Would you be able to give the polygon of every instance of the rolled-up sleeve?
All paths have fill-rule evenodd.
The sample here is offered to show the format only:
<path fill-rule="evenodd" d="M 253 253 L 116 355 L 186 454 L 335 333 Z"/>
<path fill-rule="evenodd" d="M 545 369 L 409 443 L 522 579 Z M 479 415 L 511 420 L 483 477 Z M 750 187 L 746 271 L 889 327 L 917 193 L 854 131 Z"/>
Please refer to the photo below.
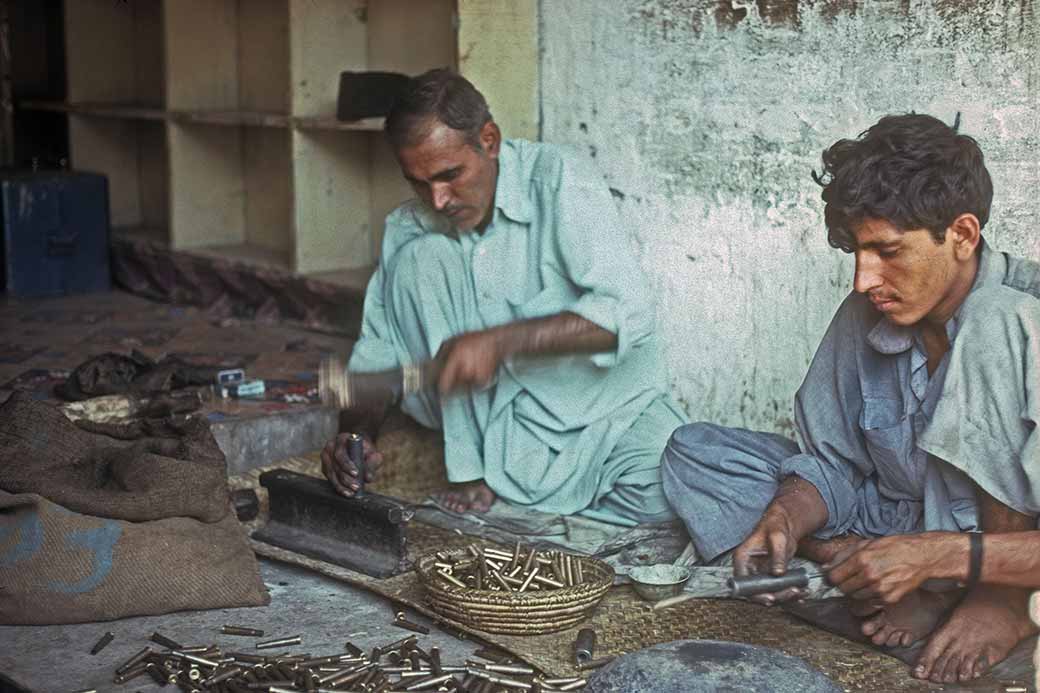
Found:
<path fill-rule="evenodd" d="M 826 524 L 814 535 L 820 539 L 828 539 L 848 532 L 857 517 L 859 490 L 867 476 L 874 471 L 859 425 L 862 407 L 862 397 L 857 356 L 862 340 L 855 316 L 855 296 L 850 296 L 840 307 L 815 355 L 795 401 L 795 419 L 801 453 L 784 461 L 781 467 L 781 477 L 796 475 L 814 485 L 827 507 L 828 517 Z"/>
<path fill-rule="evenodd" d="M 622 360 L 631 348 L 650 338 L 654 327 L 654 309 L 651 301 L 648 283 L 632 248 L 630 240 L 623 232 L 614 201 L 605 185 L 583 171 L 569 171 L 565 169 L 555 193 L 558 252 L 568 278 L 579 288 L 581 295 L 568 309 L 618 336 L 616 350 L 593 355 L 593 363 L 604 368 L 612 366 Z"/>

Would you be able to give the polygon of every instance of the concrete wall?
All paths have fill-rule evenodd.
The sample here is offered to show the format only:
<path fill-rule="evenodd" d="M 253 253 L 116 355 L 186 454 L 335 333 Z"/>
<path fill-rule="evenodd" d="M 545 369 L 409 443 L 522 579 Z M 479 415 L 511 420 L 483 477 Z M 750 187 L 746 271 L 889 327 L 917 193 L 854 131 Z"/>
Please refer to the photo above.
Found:
<path fill-rule="evenodd" d="M 1037 94 L 1040 13 L 1034 0 L 618 0 L 540 0 L 542 139 L 577 145 L 599 165 L 638 244 L 643 265 L 655 287 L 674 391 L 693 418 L 790 433 L 791 400 L 835 307 L 851 287 L 852 258 L 827 246 L 819 190 L 809 176 L 822 150 L 836 139 L 857 134 L 885 114 L 916 110 L 950 121 L 962 111 L 962 131 L 979 138 L 995 181 L 994 213 L 986 235 L 995 247 L 1040 259 L 1039 132 Z"/>

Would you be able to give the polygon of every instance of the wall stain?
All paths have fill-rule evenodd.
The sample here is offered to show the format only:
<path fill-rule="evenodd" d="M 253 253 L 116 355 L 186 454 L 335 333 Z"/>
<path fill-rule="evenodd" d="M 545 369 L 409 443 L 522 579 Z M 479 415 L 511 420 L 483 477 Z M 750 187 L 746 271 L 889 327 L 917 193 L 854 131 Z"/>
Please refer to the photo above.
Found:
<path fill-rule="evenodd" d="M 727 30 L 736 28 L 747 16 L 748 12 L 747 8 L 741 7 L 735 8 L 730 0 L 718 0 L 714 13 L 716 24 L 719 29 Z"/>
<path fill-rule="evenodd" d="M 773 26 L 780 26 L 797 27 L 799 22 L 798 18 L 799 4 L 798 0 L 757 0 L 759 14 L 765 24 Z"/>

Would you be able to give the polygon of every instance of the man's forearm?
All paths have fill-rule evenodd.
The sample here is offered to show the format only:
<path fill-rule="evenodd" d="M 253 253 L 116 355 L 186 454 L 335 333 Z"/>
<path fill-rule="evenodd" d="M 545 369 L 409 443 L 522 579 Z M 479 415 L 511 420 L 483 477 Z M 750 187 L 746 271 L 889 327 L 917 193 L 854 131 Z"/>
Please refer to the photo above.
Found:
<path fill-rule="evenodd" d="M 1040 531 L 1028 531 L 1003 534 L 988 534 L 984 536 L 984 551 L 980 582 L 1031 588 L 1040 588 Z"/>
<path fill-rule="evenodd" d="M 814 485 L 801 477 L 792 475 L 785 478 L 779 487 L 772 501 L 765 511 L 765 517 L 774 514 L 781 514 L 785 517 L 793 537 L 796 541 L 811 535 L 826 524 L 828 517 L 827 505 Z"/>
<path fill-rule="evenodd" d="M 572 312 L 562 312 L 555 315 L 509 323 L 491 330 L 500 341 L 503 355 L 540 355 L 582 353 L 599 353 L 617 349 L 617 335 Z"/>
<path fill-rule="evenodd" d="M 983 535 L 983 556 L 979 581 L 983 583 L 1040 589 L 1040 530 L 1001 533 L 987 533 Z M 936 532 L 931 539 L 931 548 L 942 555 L 943 559 L 937 567 L 935 577 L 967 581 L 970 570 L 970 541 L 968 533 Z"/>

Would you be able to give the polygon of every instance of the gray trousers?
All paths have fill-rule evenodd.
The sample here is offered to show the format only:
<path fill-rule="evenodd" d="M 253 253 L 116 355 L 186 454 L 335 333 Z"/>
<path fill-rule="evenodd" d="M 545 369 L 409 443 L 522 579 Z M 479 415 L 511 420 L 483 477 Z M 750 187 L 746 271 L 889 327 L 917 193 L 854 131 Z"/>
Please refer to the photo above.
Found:
<path fill-rule="evenodd" d="M 701 560 L 709 562 L 740 544 L 751 532 L 772 500 L 782 480 L 781 467 L 784 460 L 800 453 L 796 443 L 779 435 L 701 423 L 680 426 L 673 434 L 663 454 L 662 473 L 664 492 L 670 504 L 684 522 Z M 850 531 L 861 536 L 873 537 L 924 530 L 921 504 L 889 499 L 879 493 L 875 479 L 869 476 L 858 489 L 856 516 Z"/>

